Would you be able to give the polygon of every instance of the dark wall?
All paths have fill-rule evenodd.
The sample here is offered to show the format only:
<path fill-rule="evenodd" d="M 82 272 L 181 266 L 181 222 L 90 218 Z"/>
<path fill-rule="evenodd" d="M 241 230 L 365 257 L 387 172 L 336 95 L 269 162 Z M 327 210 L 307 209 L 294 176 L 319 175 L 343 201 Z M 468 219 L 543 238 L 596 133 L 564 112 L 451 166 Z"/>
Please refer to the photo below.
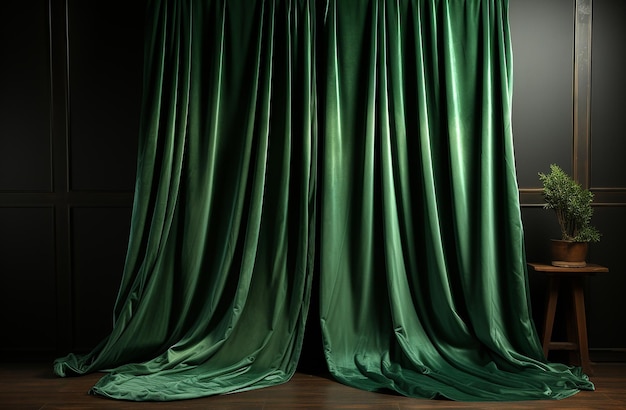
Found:
<path fill-rule="evenodd" d="M 86 351 L 108 334 L 112 326 L 112 309 L 124 261 L 132 204 L 140 104 L 144 1 L 126 2 L 121 12 L 118 3 L 52 0 L 33 0 L 26 2 L 0 2 L 0 293 L 0 319 L 5 337 L 0 338 L 0 360 L 51 357 L 71 351 Z M 550 163 L 558 163 L 596 193 L 595 223 L 603 234 L 602 242 L 591 246 L 590 260 L 610 267 L 611 273 L 590 278 L 587 287 L 589 342 L 593 355 L 614 358 L 626 349 L 626 331 L 619 323 L 626 312 L 626 299 L 620 295 L 626 287 L 626 269 L 620 264 L 626 227 L 626 142 L 619 119 L 623 116 L 626 79 L 621 72 L 625 58 L 626 28 L 621 24 L 626 16 L 625 2 L 594 0 L 591 11 L 591 0 L 538 0 L 510 0 L 514 61 L 514 136 L 528 261 L 547 260 L 546 242 L 559 234 L 554 216 L 541 208 L 540 184 L 536 172 L 546 172 Z M 542 277 L 530 276 L 535 319 L 540 326 L 545 285 Z"/>
<path fill-rule="evenodd" d="M 595 193 L 593 221 L 603 235 L 601 242 L 590 246 L 588 261 L 608 266 L 611 272 L 590 277 L 586 284 L 586 305 L 591 360 L 624 360 L 626 356 L 626 328 L 620 324 L 626 315 L 626 299 L 621 295 L 626 286 L 626 266 L 622 263 L 626 242 L 622 233 L 626 230 L 626 140 L 622 121 L 625 111 L 626 79 L 622 69 L 626 61 L 626 27 L 622 24 L 626 16 L 626 2 L 606 0 L 552 0 L 510 0 L 510 13 L 514 58 L 513 126 L 517 168 L 528 261 L 548 261 L 547 241 L 560 236 L 555 216 L 542 208 L 541 185 L 536 173 L 548 172 L 550 163 L 556 163 Z M 530 278 L 534 315 L 537 327 L 542 327 L 545 287 L 545 278 L 531 272 Z"/>
<path fill-rule="evenodd" d="M 123 266 L 129 229 L 136 162 L 143 50 L 144 1 L 127 2 L 121 10 L 118 2 L 53 1 L 33 0 L 20 2 L 0 2 L 0 320 L 4 337 L 0 338 L 0 359 L 50 357 L 68 350 L 88 350 L 110 332 L 112 325 L 112 308 Z"/>

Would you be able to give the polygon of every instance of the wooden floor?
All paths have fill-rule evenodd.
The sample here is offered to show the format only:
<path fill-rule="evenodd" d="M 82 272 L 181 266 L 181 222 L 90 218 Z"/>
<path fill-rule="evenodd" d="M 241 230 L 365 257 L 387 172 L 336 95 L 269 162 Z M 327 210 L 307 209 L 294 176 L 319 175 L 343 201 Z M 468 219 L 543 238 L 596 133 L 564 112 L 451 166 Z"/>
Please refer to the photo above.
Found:
<path fill-rule="evenodd" d="M 140 403 L 119 401 L 88 395 L 87 391 L 103 374 L 98 374 L 69 378 L 58 378 L 53 375 L 49 364 L 0 364 L 0 409 L 239 409 L 426 409 L 537 409 L 541 408 L 560 409 L 626 409 L 626 363 L 615 364 L 595 364 L 595 375 L 591 378 L 597 387 L 595 392 L 582 392 L 570 398 L 559 401 L 544 401 L 493 403 L 474 403 L 416 399 L 389 394 L 365 392 L 342 385 L 326 377 L 301 373 L 297 373 L 291 381 L 282 385 L 250 392 L 165 403 Z"/>

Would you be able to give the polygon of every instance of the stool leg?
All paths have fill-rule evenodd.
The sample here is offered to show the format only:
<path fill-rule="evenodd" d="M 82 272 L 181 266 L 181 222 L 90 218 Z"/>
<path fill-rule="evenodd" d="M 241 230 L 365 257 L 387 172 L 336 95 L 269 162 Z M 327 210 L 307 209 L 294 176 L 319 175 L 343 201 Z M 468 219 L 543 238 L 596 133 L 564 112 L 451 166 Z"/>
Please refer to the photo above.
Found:
<path fill-rule="evenodd" d="M 567 341 L 574 345 L 572 349 L 568 351 L 569 361 L 567 362 L 571 365 L 581 366 L 582 365 L 581 361 L 578 328 L 578 318 L 576 313 L 575 296 L 575 290 L 574 278 L 570 277 L 567 277 L 563 279 L 567 285 L 567 291 L 570 298 L 568 301 L 569 304 L 566 309 L 566 316 L 565 321 L 567 333 Z"/>
<path fill-rule="evenodd" d="M 591 376 L 592 373 L 591 362 L 589 358 L 588 347 L 586 324 L 586 318 L 584 298 L 583 277 L 577 277 L 571 279 L 573 302 L 576 320 L 576 326 L 578 338 L 578 345 L 580 357 L 580 363 L 584 372 Z"/>
<path fill-rule="evenodd" d="M 543 335 L 543 339 L 542 343 L 544 355 L 547 359 L 552 333 L 559 291 L 560 281 L 559 277 L 551 276 L 549 279 L 549 286 L 547 298 L 546 314 L 544 324 Z"/>

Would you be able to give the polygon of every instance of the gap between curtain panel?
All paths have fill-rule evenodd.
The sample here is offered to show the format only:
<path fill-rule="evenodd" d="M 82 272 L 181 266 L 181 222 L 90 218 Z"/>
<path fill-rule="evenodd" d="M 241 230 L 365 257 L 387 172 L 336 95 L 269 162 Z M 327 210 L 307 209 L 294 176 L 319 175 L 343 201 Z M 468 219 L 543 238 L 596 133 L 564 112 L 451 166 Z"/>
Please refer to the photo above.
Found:
<path fill-rule="evenodd" d="M 87 355 L 69 355 L 54 362 L 55 373 L 61 376 L 107 371 L 91 393 L 127 400 L 175 400 L 256 389 L 285 382 L 294 374 L 302 346 L 314 275 L 319 275 L 320 313 L 324 352 L 331 375 L 343 383 L 366 390 L 392 390 L 407 396 L 461 400 L 501 400 L 560 399 L 595 387 L 579 369 L 545 361 L 531 317 L 511 129 L 512 64 L 507 0 L 357 1 L 270 1 L 152 0 L 147 9 L 144 85 L 136 190 L 127 257 L 114 312 L 112 333 Z"/>

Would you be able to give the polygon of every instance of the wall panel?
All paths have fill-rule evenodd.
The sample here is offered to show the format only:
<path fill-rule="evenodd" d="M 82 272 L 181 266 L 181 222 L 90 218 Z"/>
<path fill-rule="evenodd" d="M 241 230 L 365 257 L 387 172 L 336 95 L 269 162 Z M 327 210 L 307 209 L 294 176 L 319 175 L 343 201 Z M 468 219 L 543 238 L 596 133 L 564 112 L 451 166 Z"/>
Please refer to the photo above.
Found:
<path fill-rule="evenodd" d="M 626 267 L 624 263 L 624 252 L 626 248 L 626 241 L 623 236 L 626 229 L 626 207 L 613 206 L 615 207 L 599 207 L 595 209 L 593 222 L 603 235 L 600 242 L 590 245 L 589 260 L 606 265 L 609 269 L 609 273 L 597 275 L 588 279 L 587 308 L 588 320 L 589 345 L 593 348 L 612 348 L 621 347 L 626 351 L 626 328 L 623 324 L 626 317 L 626 299 L 623 294 L 626 287 Z"/>
<path fill-rule="evenodd" d="M 54 211 L 52 207 L 1 207 L 0 212 L 0 321 L 3 335 L 0 339 L 0 359 L 9 359 L 16 355 L 27 354 L 49 354 L 55 350 L 57 317 L 54 268 L 55 264 L 54 227 Z"/>
<path fill-rule="evenodd" d="M 69 0 L 68 5 L 69 68 L 70 156 L 70 190 L 133 190 L 137 151 L 136 142 L 138 133 L 143 51 L 144 10 L 143 1 L 126 2 L 121 13 L 119 2 L 88 2 L 80 0 Z"/>
<path fill-rule="evenodd" d="M 572 140 L 573 126 L 572 100 L 574 36 L 574 15 L 575 9 L 573 1 L 513 0 L 510 3 L 510 21 L 513 50 L 514 73 L 513 78 L 513 134 L 515 142 L 518 182 L 521 188 L 533 188 L 541 186 L 536 173 L 548 171 L 550 163 L 558 163 L 566 172 L 571 172 L 573 144 Z"/>
<path fill-rule="evenodd" d="M 75 341 L 75 350 L 86 351 L 93 347 L 112 330 L 113 308 L 123 269 L 128 240 L 131 209 L 123 207 L 104 208 L 100 207 L 76 207 L 71 210 L 72 261 L 74 305 Z"/>
<path fill-rule="evenodd" d="M 5 1 L 0 3 L 0 191 L 51 191 L 50 170 L 51 166 L 50 123 L 50 79 L 48 2 L 43 0 L 25 2 Z"/>
<path fill-rule="evenodd" d="M 591 180 L 592 187 L 615 188 L 619 187 L 626 191 L 626 169 L 624 165 L 624 156 L 626 152 L 626 131 L 623 123 L 626 112 L 626 104 L 624 100 L 626 93 L 626 77 L 623 72 L 626 65 L 626 26 L 623 21 L 626 17 L 626 1 L 593 0 L 593 47 L 591 116 L 592 140 L 591 161 L 592 165 Z"/>

